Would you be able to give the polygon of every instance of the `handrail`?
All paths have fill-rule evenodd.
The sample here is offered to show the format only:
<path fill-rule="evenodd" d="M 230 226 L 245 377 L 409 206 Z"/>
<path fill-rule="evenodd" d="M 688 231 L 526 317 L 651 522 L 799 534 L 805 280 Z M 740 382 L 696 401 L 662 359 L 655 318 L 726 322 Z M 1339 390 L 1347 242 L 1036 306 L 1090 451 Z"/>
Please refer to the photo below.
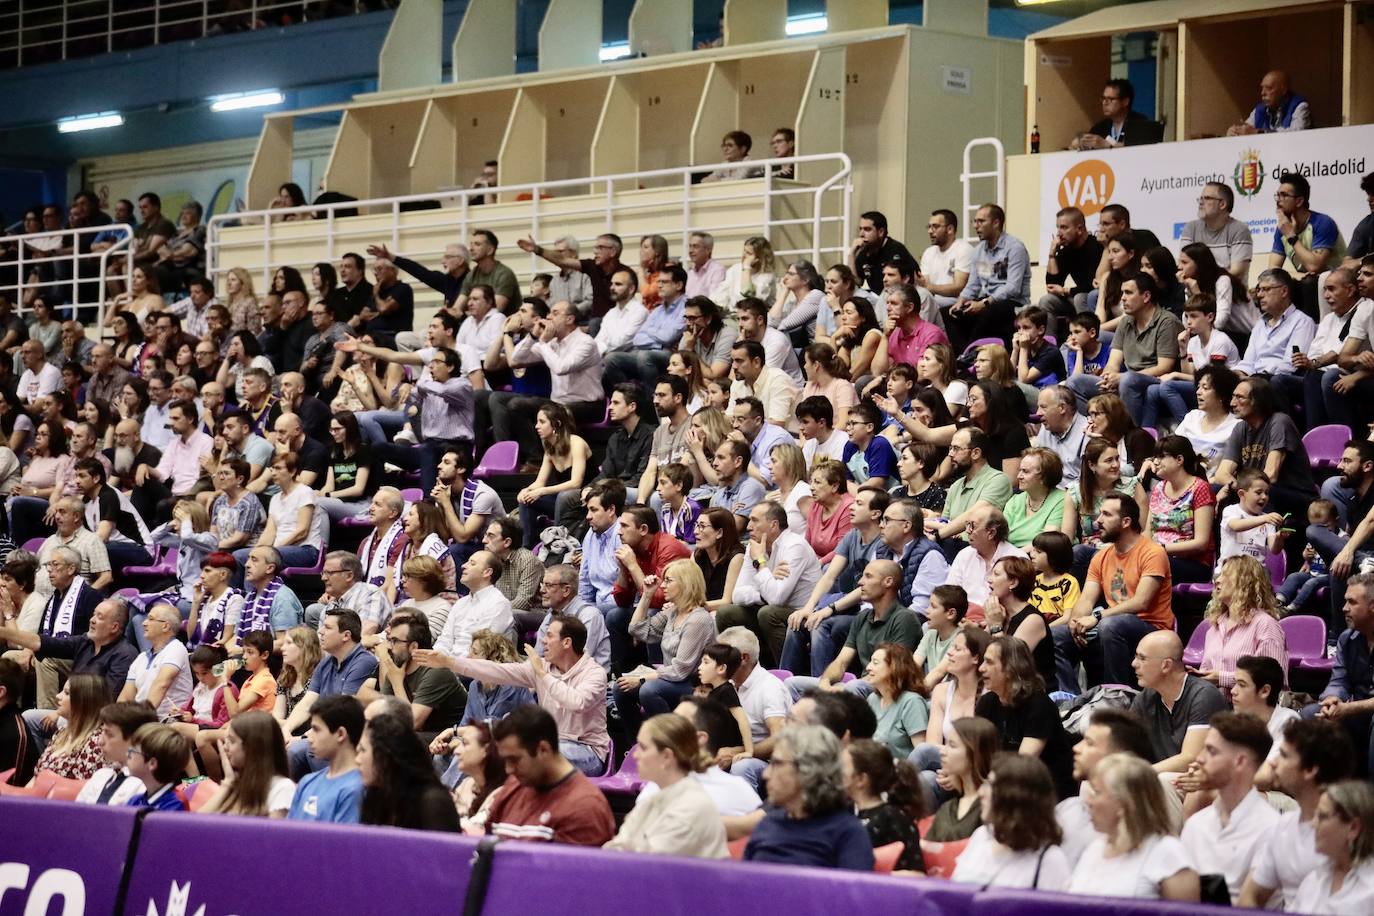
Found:
<path fill-rule="evenodd" d="M 759 225 L 706 225 L 692 221 L 693 188 L 719 189 L 709 200 L 752 199 L 754 192 L 741 196 L 730 195 L 731 182 L 692 185 L 691 176 L 725 168 L 739 168 L 740 163 L 720 162 L 580 178 L 537 181 L 486 188 L 446 188 L 427 193 L 216 214 L 207 223 L 207 275 L 213 280 L 233 266 L 221 263 L 222 229 L 251 224 L 263 225 L 262 281 L 266 284 L 278 266 L 272 259 L 273 228 L 284 222 L 296 227 L 309 223 L 285 219 L 296 214 L 312 214 L 321 226 L 323 243 L 330 259 L 338 257 L 338 240 L 347 237 L 371 239 L 390 237 L 392 248 L 399 248 L 402 206 L 417 202 L 441 202 L 438 210 L 406 211 L 413 219 L 404 226 L 410 233 L 441 227 L 451 230 L 455 238 L 466 239 L 471 228 L 492 225 L 492 219 L 478 221 L 484 208 L 470 205 L 477 196 L 513 202 L 517 196 L 528 196 L 529 209 L 521 228 L 540 239 L 546 192 L 577 187 L 582 194 L 605 196 L 583 207 L 559 208 L 558 219 L 604 216 L 605 232 L 615 232 L 615 216 L 653 208 L 663 219 L 661 227 L 646 229 L 672 236 L 680 234 L 683 251 L 692 232 L 753 229 L 768 237 L 772 228 L 788 225 L 810 225 L 811 247 L 776 254 L 809 254 L 814 263 L 819 263 L 823 252 L 847 252 L 846 236 L 852 195 L 852 162 L 845 153 L 830 153 L 750 160 L 748 166 L 764 169 L 764 198 L 770 208 Z M 658 179 L 669 179 L 660 189 L 681 191 L 681 217 L 666 210 L 663 202 L 625 202 L 617 196 L 617 184 L 635 186 Z M 832 162 L 836 168 L 819 186 L 780 187 L 772 174 L 772 166 Z M 810 216 L 799 219 L 773 218 L 771 201 L 788 195 L 809 196 L 814 210 Z M 338 211 L 355 211 L 360 215 L 390 215 L 390 226 L 351 229 Z M 837 217 L 822 213 L 827 194 L 840 194 L 841 204 Z M 833 223 L 839 223 L 839 244 L 823 245 L 823 231 Z M 500 217 L 499 223 L 515 222 L 515 217 Z M 424 213 L 435 213 L 438 218 L 427 222 Z M 407 252 L 427 255 L 437 252 Z"/>
<path fill-rule="evenodd" d="M 970 140 L 963 149 L 962 168 L 960 177 L 962 188 L 962 209 L 959 220 L 965 228 L 964 236 L 965 240 L 976 245 L 977 237 L 971 233 L 972 221 L 970 214 L 986 203 L 986 198 L 975 204 L 971 202 L 970 185 L 974 180 L 988 178 L 996 179 L 996 196 L 994 202 L 999 206 L 1005 206 L 1005 166 L 1006 158 L 1003 144 L 998 137 L 983 137 Z M 993 171 L 972 172 L 971 153 L 974 148 L 980 146 L 990 146 L 994 152 L 996 166 Z"/>
<path fill-rule="evenodd" d="M 110 53 L 116 50 L 115 36 L 143 33 L 150 38 L 146 45 L 164 44 L 163 29 L 170 27 L 200 26 L 189 34 L 177 34 L 173 41 L 197 40 L 217 34 L 214 30 L 224 22 L 246 22 L 249 31 L 255 28 L 261 14 L 289 10 L 302 13 L 301 22 L 308 19 L 299 0 L 250 0 L 239 9 L 228 9 L 226 4 L 215 4 L 216 10 L 205 0 L 144 0 L 138 5 L 122 0 L 13 0 L 0 11 L 0 55 L 15 54 L 15 66 L 25 66 L 25 51 L 56 46 L 61 50 L 56 59 L 89 56 L 93 53 Z M 72 53 L 102 39 L 104 52 Z M 359 1 L 355 0 L 352 14 L 364 12 Z M 44 55 L 42 60 L 52 60 L 52 56 Z"/>
<path fill-rule="evenodd" d="M 100 320 L 104 319 L 105 299 L 104 286 L 111 256 L 128 251 L 133 239 L 134 227 L 125 223 L 111 223 L 103 225 L 0 236 L 0 246 L 18 245 L 15 261 L 0 262 L 0 268 L 13 262 L 16 281 L 12 283 L 0 283 L 0 295 L 5 295 L 13 305 L 16 315 L 26 311 L 23 302 L 25 291 L 70 286 L 70 304 L 77 307 L 97 306 Z M 49 255 L 26 255 L 24 241 L 39 239 L 50 239 L 55 236 L 72 243 L 70 254 Z M 115 231 L 122 234 L 110 248 L 97 252 L 82 252 L 76 241 L 77 237 L 98 235 Z M 28 282 L 26 268 L 57 266 L 63 264 L 69 265 L 70 277 Z M 98 262 L 99 274 L 95 276 L 82 276 L 79 269 L 80 262 L 93 260 Z M 81 294 L 83 285 L 93 285 L 99 290 L 95 301 L 84 300 Z M 131 282 L 133 266 L 130 259 L 125 258 L 123 278 L 127 286 Z"/>

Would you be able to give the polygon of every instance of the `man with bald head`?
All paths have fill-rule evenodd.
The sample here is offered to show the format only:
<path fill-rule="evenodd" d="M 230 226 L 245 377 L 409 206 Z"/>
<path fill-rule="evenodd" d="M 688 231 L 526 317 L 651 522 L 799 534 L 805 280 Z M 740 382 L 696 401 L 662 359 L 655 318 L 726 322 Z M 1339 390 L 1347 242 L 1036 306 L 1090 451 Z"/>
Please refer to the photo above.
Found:
<path fill-rule="evenodd" d="M 1131 705 L 1131 711 L 1139 716 L 1150 737 L 1155 770 L 1161 773 L 1184 773 L 1202 749 L 1212 715 L 1228 708 L 1228 704 L 1218 688 L 1204 678 L 1189 674 L 1183 662 L 1183 645 L 1177 633 L 1161 630 L 1145 636 L 1135 648 L 1132 666 L 1141 688 Z"/>
<path fill-rule="evenodd" d="M 329 452 L 323 445 L 306 436 L 299 415 L 285 411 L 275 420 L 273 436 L 277 453 L 295 453 L 298 458 L 298 471 L 296 479 L 299 483 L 318 489 L 326 480 L 329 457 Z"/>
<path fill-rule="evenodd" d="M 112 346 L 106 343 L 99 343 L 91 350 L 91 361 L 93 372 L 87 384 L 87 400 L 100 400 L 112 406 L 130 377 L 128 372 L 117 364 Z"/>
<path fill-rule="evenodd" d="M 300 367 L 304 360 L 306 342 L 315 331 L 308 314 L 308 298 L 305 292 L 300 290 L 289 290 L 282 294 L 282 315 L 280 321 L 280 334 L 275 337 L 276 353 L 264 351 L 276 367 Z"/>
<path fill-rule="evenodd" d="M 332 442 L 328 432 L 332 413 L 329 407 L 315 395 L 308 393 L 306 376 L 296 371 L 286 371 L 279 376 L 279 398 L 269 412 L 268 421 L 271 429 L 275 429 L 275 422 L 283 413 L 293 413 L 298 416 L 305 436 L 328 449 Z M 319 479 L 322 485 L 324 477 L 322 472 Z"/>
<path fill-rule="evenodd" d="M 396 266 L 391 261 L 379 258 L 373 264 L 375 284 L 373 301 L 350 320 L 349 324 L 357 332 L 370 335 L 378 346 L 390 347 L 395 344 L 397 333 L 412 329 L 414 322 L 414 297 L 412 287 L 399 280 Z"/>
<path fill-rule="evenodd" d="M 380 586 L 384 583 L 387 571 L 394 567 L 408 542 L 408 537 L 404 531 L 402 519 L 406 508 L 406 501 L 397 488 L 385 486 L 378 489 L 370 501 L 368 516 L 373 526 L 368 536 L 364 538 L 358 549 L 359 558 L 364 568 L 364 580 L 373 585 Z"/>
<path fill-rule="evenodd" d="M 1265 74 L 1260 83 L 1260 101 L 1246 118 L 1228 129 L 1228 136 L 1235 136 L 1265 133 L 1297 131 L 1311 128 L 1313 123 L 1309 105 L 1305 98 L 1291 91 L 1288 76 L 1285 71 L 1276 69 Z"/>

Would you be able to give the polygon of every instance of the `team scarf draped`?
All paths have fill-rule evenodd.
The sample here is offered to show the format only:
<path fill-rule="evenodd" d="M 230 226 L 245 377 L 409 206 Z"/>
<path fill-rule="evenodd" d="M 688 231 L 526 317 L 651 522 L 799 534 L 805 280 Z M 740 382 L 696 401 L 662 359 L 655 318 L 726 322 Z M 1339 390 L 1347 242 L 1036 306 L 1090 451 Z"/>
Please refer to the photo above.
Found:
<path fill-rule="evenodd" d="M 275 576 L 262 590 L 254 592 L 250 601 L 245 594 L 246 603 L 242 616 L 246 623 L 245 632 L 260 631 L 272 632 L 272 608 L 278 591 L 285 586 L 281 576 Z"/>
<path fill-rule="evenodd" d="M 232 587 L 226 589 L 222 595 L 202 608 L 198 617 L 196 631 L 193 635 L 193 644 L 197 646 L 219 642 L 224 633 L 226 612 L 231 599 L 240 593 Z M 267 608 L 270 625 L 270 601 Z"/>
<path fill-rule="evenodd" d="M 374 550 L 371 545 L 376 535 L 375 531 L 364 543 L 364 554 L 362 558 L 366 571 L 368 583 L 378 587 L 384 583 L 386 571 L 388 567 L 388 559 L 396 541 L 403 532 L 403 523 L 398 519 L 384 534 Z"/>
<path fill-rule="evenodd" d="M 61 601 L 57 602 L 55 593 L 50 599 L 44 614 L 40 632 L 59 638 L 72 636 L 76 610 L 81 595 L 85 589 L 92 588 L 82 577 L 78 576 L 73 579 Z"/>

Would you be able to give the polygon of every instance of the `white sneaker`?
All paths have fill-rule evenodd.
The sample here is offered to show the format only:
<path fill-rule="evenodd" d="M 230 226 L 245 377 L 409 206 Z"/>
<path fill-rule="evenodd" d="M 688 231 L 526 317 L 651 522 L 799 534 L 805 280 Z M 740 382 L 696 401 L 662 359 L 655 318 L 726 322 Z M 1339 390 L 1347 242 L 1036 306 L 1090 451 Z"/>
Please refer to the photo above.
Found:
<path fill-rule="evenodd" d="M 410 427 L 406 426 L 393 438 L 392 442 L 414 445 L 418 441 L 416 435 Z"/>

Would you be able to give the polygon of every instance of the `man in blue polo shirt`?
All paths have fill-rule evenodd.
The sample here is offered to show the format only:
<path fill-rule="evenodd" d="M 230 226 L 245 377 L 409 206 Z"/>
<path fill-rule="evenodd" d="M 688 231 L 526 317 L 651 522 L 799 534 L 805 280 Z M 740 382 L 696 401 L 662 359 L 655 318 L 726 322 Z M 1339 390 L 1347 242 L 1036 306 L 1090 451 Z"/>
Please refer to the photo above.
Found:
<path fill-rule="evenodd" d="M 341 695 L 354 696 L 365 682 L 376 675 L 378 665 L 376 658 L 361 646 L 362 624 L 357 612 L 336 606 L 326 611 L 320 633 L 323 657 L 311 678 L 307 691 L 291 714 L 282 724 L 283 733 L 288 743 L 288 756 L 292 778 L 298 781 L 309 773 L 323 768 L 327 762 L 315 757 L 306 738 L 292 738 L 292 733 L 307 721 L 312 713 L 314 703 L 322 697 Z"/>
<path fill-rule="evenodd" d="M 1282 268 L 1288 261 L 1304 283 L 1303 293 L 1297 305 L 1315 321 L 1318 317 L 1317 276 L 1331 266 L 1339 266 L 1344 258 L 1346 246 L 1336 223 L 1330 216 L 1310 209 L 1310 183 L 1301 173 L 1285 172 L 1280 176 L 1278 189 L 1275 193 L 1277 225 L 1269 259 L 1269 268 Z"/>
<path fill-rule="evenodd" d="M 299 783 L 287 819 L 341 823 L 358 823 L 363 790 L 360 773 L 356 764 L 356 747 L 365 725 L 363 706 L 352 696 L 336 695 L 321 698 L 314 703 L 311 714 L 311 728 L 306 737 L 312 755 L 329 766 L 304 777 Z"/>

